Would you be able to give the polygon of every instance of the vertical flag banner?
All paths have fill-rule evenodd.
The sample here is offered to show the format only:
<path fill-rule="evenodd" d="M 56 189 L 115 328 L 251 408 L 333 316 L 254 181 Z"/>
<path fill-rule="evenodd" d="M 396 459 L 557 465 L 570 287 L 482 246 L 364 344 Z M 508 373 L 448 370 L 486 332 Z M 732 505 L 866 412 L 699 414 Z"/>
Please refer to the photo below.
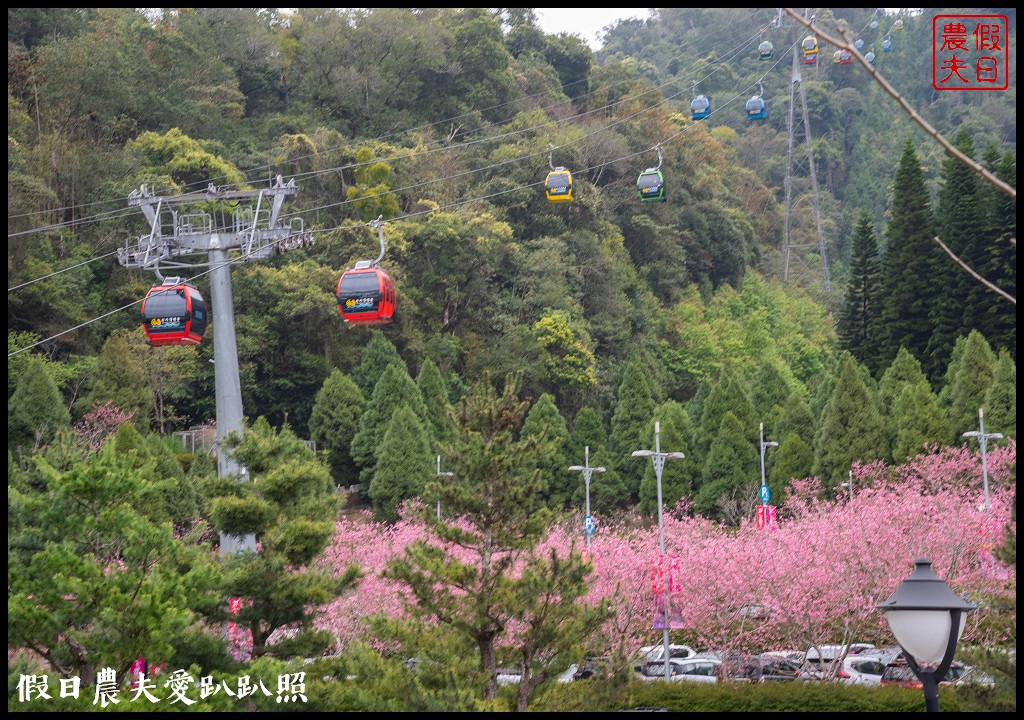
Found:
<path fill-rule="evenodd" d="M 672 556 L 668 558 L 659 554 L 652 561 L 653 629 L 660 630 L 665 629 L 665 602 L 669 602 L 669 629 L 681 629 L 685 627 L 682 609 L 681 586 L 679 580 L 679 561 L 678 556 Z"/>

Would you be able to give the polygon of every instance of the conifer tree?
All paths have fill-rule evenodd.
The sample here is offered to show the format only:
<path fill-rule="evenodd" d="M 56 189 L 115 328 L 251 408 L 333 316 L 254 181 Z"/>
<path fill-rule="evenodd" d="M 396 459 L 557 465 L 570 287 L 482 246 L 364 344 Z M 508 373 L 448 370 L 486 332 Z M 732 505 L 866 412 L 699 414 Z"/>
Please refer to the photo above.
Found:
<path fill-rule="evenodd" d="M 568 474 L 566 470 L 570 463 L 565 454 L 564 449 L 569 437 L 568 427 L 556 404 L 554 396 L 544 392 L 531 407 L 523 423 L 521 434 L 534 436 L 544 448 L 544 452 L 538 460 L 538 467 L 541 471 L 542 493 L 549 508 L 556 510 L 564 508 L 571 497 L 575 479 Z"/>
<path fill-rule="evenodd" d="M 759 484 L 758 450 L 749 441 L 742 425 L 733 413 L 726 412 L 711 444 L 710 450 L 703 465 L 701 481 L 694 498 L 694 507 L 696 511 L 710 518 L 714 518 L 731 525 L 737 524 L 748 508 L 756 499 L 756 488 Z"/>
<path fill-rule="evenodd" d="M 894 358 L 900 347 L 906 347 L 916 358 L 923 356 L 932 333 L 929 312 L 938 292 L 930 275 L 935 252 L 944 254 L 934 242 L 934 223 L 929 193 L 923 170 L 912 142 L 908 138 L 898 164 L 894 181 L 891 219 L 886 232 L 886 246 L 882 270 L 882 300 L 880 338 L 883 344 L 879 364 L 886 365 Z"/>
<path fill-rule="evenodd" d="M 516 704 L 523 711 L 534 689 L 568 663 L 566 654 L 600 623 L 602 615 L 575 601 L 586 594 L 589 567 L 575 551 L 562 558 L 536 548 L 552 516 L 545 508 L 538 459 L 544 453 L 537 435 L 520 432 L 529 405 L 518 397 L 521 378 L 512 375 L 499 395 L 487 377 L 476 385 L 456 408 L 457 434 L 446 450 L 454 476 L 443 483 L 430 482 L 425 493 L 440 497 L 442 506 L 461 520 L 457 525 L 444 522 L 434 524 L 439 542 L 417 541 L 389 565 L 387 575 L 406 584 L 415 601 L 407 607 L 412 616 L 437 622 L 472 641 L 477 646 L 481 671 L 487 679 L 483 699 L 497 696 L 497 662 L 499 643 L 522 669 Z M 454 552 L 457 547 L 470 549 L 468 555 Z"/>
<path fill-rule="evenodd" d="M 948 446 L 952 441 L 953 437 L 952 427 L 947 413 L 939 406 L 937 398 L 926 383 L 907 383 L 894 404 L 890 423 L 892 443 L 892 460 L 897 463 L 903 463 L 926 451 L 926 445 Z"/>
<path fill-rule="evenodd" d="M 423 361 L 417 379 L 417 386 L 420 390 L 425 406 L 432 436 L 435 443 L 444 442 L 450 439 L 454 431 L 454 427 L 450 415 L 451 406 L 448 397 L 448 388 L 436 364 L 428 358 Z"/>
<path fill-rule="evenodd" d="M 814 459 L 814 452 L 812 446 L 806 442 L 795 432 L 791 432 L 783 436 L 779 446 L 774 453 L 774 457 L 770 468 L 767 472 L 767 477 L 773 504 L 780 506 L 784 504 L 792 479 L 803 479 L 811 475 Z"/>
<path fill-rule="evenodd" d="M 938 377 L 947 366 L 952 348 L 957 337 L 963 333 L 964 303 L 969 297 L 976 281 L 936 246 L 939 251 L 931 253 L 932 265 L 929 281 L 939 290 L 929 312 L 932 334 L 924 354 L 920 356 L 925 373 L 929 378 Z M 949 156 L 944 162 L 942 171 L 943 182 L 939 197 L 938 233 L 943 242 L 955 254 L 969 264 L 975 264 L 982 253 L 981 246 L 977 241 L 983 234 L 979 227 L 978 186 L 978 174 L 954 156 Z M 973 158 L 974 151 L 971 139 L 965 128 L 961 125 L 952 143 L 968 157 Z"/>
<path fill-rule="evenodd" d="M 328 464 L 335 482 L 340 488 L 351 485 L 358 481 L 358 469 L 352 457 L 351 446 L 367 402 L 352 378 L 335 368 L 324 382 L 315 398 L 309 423 L 311 438 L 317 443 L 318 449 L 326 449 Z"/>
<path fill-rule="evenodd" d="M 577 412 L 566 448 L 566 458 L 570 465 L 582 465 L 586 459 L 586 450 L 589 446 L 590 466 L 595 467 L 604 467 L 606 472 L 592 475 L 590 490 L 591 508 L 592 512 L 601 512 L 627 507 L 630 495 L 616 468 L 616 459 L 608 452 L 605 432 L 601 419 L 596 410 L 588 406 L 584 406 Z M 585 483 L 577 476 L 570 503 L 574 508 L 585 508 Z"/>
<path fill-rule="evenodd" d="M 636 357 L 627 363 L 617 395 L 617 402 L 611 422 L 611 433 L 609 439 L 609 449 L 617 460 L 615 467 L 628 488 L 631 501 L 637 498 L 643 470 L 632 462 L 631 453 L 635 450 L 648 447 L 651 440 L 646 434 L 657 405 L 644 363 Z"/>
<path fill-rule="evenodd" d="M 370 482 L 369 493 L 375 517 L 380 521 L 393 522 L 397 519 L 397 508 L 401 502 L 421 495 L 427 482 L 434 476 L 434 455 L 428 441 L 428 435 L 419 420 L 408 405 L 402 405 L 395 412 L 382 440 L 374 473 Z"/>
<path fill-rule="evenodd" d="M 979 274 L 1012 296 L 1016 297 L 1016 247 L 1013 241 L 1016 237 L 1016 203 L 1014 198 L 987 183 L 982 183 L 980 194 L 986 242 L 977 250 L 980 256 L 976 268 Z M 1016 347 L 1016 309 L 1014 304 L 980 283 L 974 283 L 965 302 L 964 327 L 977 329 L 988 339 L 994 350 L 1007 349 L 1015 361 Z M 1016 154 L 1007 150 L 997 162 L 985 163 L 1002 180 L 1012 187 L 1016 187 Z"/>
<path fill-rule="evenodd" d="M 850 276 L 844 306 L 839 318 L 838 333 L 841 348 L 847 350 L 873 371 L 877 371 L 880 359 L 878 331 L 881 308 L 881 280 L 878 247 L 869 211 L 862 209 L 855 226 L 850 269 Z"/>
<path fill-rule="evenodd" d="M 787 401 L 793 390 L 789 380 L 776 361 L 766 361 L 760 367 L 751 384 L 751 398 L 759 424 L 764 423 L 766 427 L 776 428 L 781 417 L 785 410 Z"/>
<path fill-rule="evenodd" d="M 731 368 L 725 368 L 718 382 L 711 390 L 704 404 L 697 432 L 698 445 L 695 449 L 704 454 L 708 452 L 724 417 L 727 412 L 732 414 L 740 423 L 748 439 L 753 440 L 758 430 L 759 424 L 749 392 L 743 379 Z"/>
<path fill-rule="evenodd" d="M 938 395 L 940 405 L 949 412 L 952 407 L 952 399 L 955 382 L 955 378 L 960 369 L 964 349 L 968 338 L 964 335 L 960 335 L 957 339 L 954 345 L 947 368 L 941 379 L 941 385 Z"/>
<path fill-rule="evenodd" d="M 687 456 L 683 459 L 665 463 L 662 475 L 662 499 L 664 511 L 668 511 L 675 507 L 681 498 L 692 499 L 700 474 L 698 461 L 690 456 L 690 449 L 694 444 L 694 429 L 687 413 L 681 404 L 675 401 L 667 401 L 657 408 L 655 419 L 660 422 L 660 441 L 662 452 L 682 452 Z M 652 464 L 648 460 L 640 488 L 639 511 L 649 516 L 657 516 L 657 480 Z M 650 431 L 653 442 L 653 422 Z"/>
<path fill-rule="evenodd" d="M 928 384 L 920 363 L 906 348 L 901 348 L 892 362 L 885 370 L 879 382 L 879 399 L 882 411 L 885 416 L 891 414 L 893 406 L 899 395 L 907 385 L 916 384 Z"/>
<path fill-rule="evenodd" d="M 789 433 L 797 434 L 809 448 L 813 442 L 816 430 L 816 419 L 803 393 L 798 390 L 794 390 L 787 399 L 777 424 L 771 429 L 776 437 L 785 438 Z M 806 470 L 810 472 L 810 466 Z"/>
<path fill-rule="evenodd" d="M 995 357 L 986 339 L 977 330 L 972 330 L 967 337 L 960 360 L 959 368 L 954 376 L 951 397 L 950 417 L 956 436 L 978 427 L 978 409 L 982 407 L 987 393 L 993 382 L 995 365 Z"/>
<path fill-rule="evenodd" d="M 126 411 L 134 412 L 133 423 L 143 432 L 148 431 L 153 417 L 154 405 L 153 398 L 141 360 L 127 330 L 121 329 L 112 332 L 104 343 L 93 374 L 91 390 L 78 403 L 87 408 L 110 401 L 113 405 Z"/>
<path fill-rule="evenodd" d="M 839 372 L 815 440 L 815 459 L 814 474 L 820 478 L 824 490 L 830 490 L 843 481 L 855 461 L 864 462 L 885 458 L 889 451 L 883 420 L 853 356 L 845 351 L 841 355 Z"/>
<path fill-rule="evenodd" d="M 1008 351 L 1000 350 L 995 367 L 993 381 L 986 395 L 983 406 L 985 414 L 986 432 L 1001 432 L 1004 436 L 1004 440 L 996 442 L 1006 443 L 1009 438 L 1016 438 L 1015 426 L 1016 422 L 1016 378 L 1015 365 Z"/>
<path fill-rule="evenodd" d="M 405 365 L 393 343 L 379 330 L 372 330 L 370 339 L 364 347 L 360 357 L 360 363 L 351 373 L 351 378 L 359 388 L 364 398 L 370 398 L 378 381 L 388 366 L 394 363 Z"/>
<path fill-rule="evenodd" d="M 409 375 L 404 364 L 393 363 L 388 365 L 374 389 L 371 399 L 367 404 L 359 423 L 359 428 L 353 440 L 351 450 L 353 458 L 360 467 L 360 483 L 367 483 L 366 492 L 377 461 L 377 452 L 394 412 L 403 404 L 409 405 L 424 426 L 424 430 L 430 435 L 430 427 L 425 404 L 418 388 Z M 432 434 L 429 441 L 433 443 Z"/>
<path fill-rule="evenodd" d="M 8 430 L 9 449 L 17 453 L 26 453 L 51 441 L 58 431 L 70 428 L 70 415 L 56 383 L 41 361 L 33 357 L 24 371 L 13 394 L 9 399 Z"/>

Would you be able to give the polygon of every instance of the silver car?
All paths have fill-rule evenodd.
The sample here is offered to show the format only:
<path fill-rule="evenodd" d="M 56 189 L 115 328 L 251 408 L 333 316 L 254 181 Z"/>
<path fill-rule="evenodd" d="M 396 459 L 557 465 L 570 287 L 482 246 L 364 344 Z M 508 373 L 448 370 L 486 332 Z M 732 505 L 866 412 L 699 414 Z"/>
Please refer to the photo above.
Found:
<path fill-rule="evenodd" d="M 670 681 L 709 683 L 714 683 L 718 681 L 720 661 L 712 658 L 670 658 Z M 663 681 L 665 677 L 665 666 L 663 661 L 648 661 L 634 667 L 638 679 L 645 682 Z"/>

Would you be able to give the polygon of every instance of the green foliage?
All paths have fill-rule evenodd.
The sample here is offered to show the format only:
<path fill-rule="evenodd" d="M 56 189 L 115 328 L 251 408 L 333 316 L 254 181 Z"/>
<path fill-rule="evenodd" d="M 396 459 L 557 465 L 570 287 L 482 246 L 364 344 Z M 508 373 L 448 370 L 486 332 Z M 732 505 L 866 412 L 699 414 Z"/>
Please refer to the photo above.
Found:
<path fill-rule="evenodd" d="M 798 391 L 793 391 L 787 399 L 778 423 L 776 427 L 772 429 L 773 436 L 777 438 L 784 438 L 789 434 L 795 434 L 808 445 L 812 444 L 817 424 L 813 413 L 804 395 Z"/>
<path fill-rule="evenodd" d="M 889 451 L 883 420 L 852 356 L 844 351 L 840 360 L 839 372 L 815 441 L 815 455 L 814 474 L 821 479 L 823 490 L 835 487 L 844 479 L 855 461 L 863 462 L 884 458 Z"/>
<path fill-rule="evenodd" d="M 879 382 L 879 398 L 883 413 L 887 414 L 891 413 L 894 403 L 907 385 L 929 384 L 920 363 L 906 348 L 901 347 L 893 361 L 883 373 Z"/>
<path fill-rule="evenodd" d="M 767 471 L 767 480 L 774 504 L 781 507 L 784 503 L 792 479 L 802 479 L 810 476 L 814 460 L 814 452 L 812 446 L 806 442 L 797 433 L 791 432 L 784 435 L 779 447 L 774 451 L 771 466 Z"/>
<path fill-rule="evenodd" d="M 892 413 L 889 419 L 890 435 L 892 442 L 892 460 L 897 463 L 903 463 L 924 452 L 928 445 L 947 446 L 953 441 L 952 426 L 946 413 L 939 405 L 937 398 L 926 382 L 906 385 L 894 403 Z"/>
<path fill-rule="evenodd" d="M 384 162 L 371 162 L 374 152 L 368 148 L 361 148 L 356 155 L 358 165 L 355 171 L 356 184 L 347 189 L 348 200 L 353 203 L 362 221 L 376 220 L 379 216 L 388 220 L 398 214 L 399 207 L 398 202 L 390 192 L 392 172 L 390 166 Z"/>
<path fill-rule="evenodd" d="M 9 402 L 8 415 L 8 436 L 9 448 L 19 453 L 29 453 L 52 440 L 59 430 L 70 428 L 70 415 L 55 382 L 41 361 L 33 359 L 28 364 Z"/>
<path fill-rule="evenodd" d="M 420 496 L 427 481 L 433 475 L 434 457 L 428 440 L 429 436 L 422 424 L 408 405 L 402 404 L 394 413 L 377 452 L 378 459 L 370 484 L 368 493 L 373 505 L 374 514 L 378 520 L 393 522 L 397 519 L 398 505 L 405 500 Z"/>
<path fill-rule="evenodd" d="M 744 436 L 753 439 L 759 425 L 756 412 L 750 398 L 749 391 L 741 377 L 733 369 L 726 368 L 718 382 L 713 388 L 703 404 L 699 425 L 699 448 L 704 452 L 708 451 L 726 414 L 730 412 L 739 423 Z"/>
<path fill-rule="evenodd" d="M 995 357 L 986 339 L 977 330 L 972 330 L 967 337 L 958 368 L 953 376 L 950 415 L 954 431 L 958 436 L 966 431 L 977 429 L 979 408 L 983 406 L 986 395 L 993 382 L 994 377 Z"/>
<path fill-rule="evenodd" d="M 310 419 L 311 438 L 321 447 L 325 448 L 332 476 L 338 486 L 347 486 L 353 484 L 359 476 L 351 455 L 351 446 L 365 407 L 365 399 L 355 382 L 347 375 L 336 368 L 327 378 L 315 398 Z"/>
<path fill-rule="evenodd" d="M 1007 351 L 1001 350 L 997 359 L 993 376 L 993 382 L 986 394 L 984 402 L 985 414 L 990 431 L 1000 432 L 1007 438 L 1016 437 L 1016 377 L 1015 364 Z"/>
<path fill-rule="evenodd" d="M 569 437 L 567 423 L 558 408 L 552 395 L 545 393 L 540 396 L 530 409 L 523 423 L 521 434 L 523 438 L 530 436 L 541 450 L 538 466 L 541 471 L 541 479 L 544 488 L 542 492 L 549 508 L 556 510 L 564 508 L 573 494 L 573 489 L 577 482 L 576 473 L 569 473 L 567 469 L 571 463 L 565 453 L 565 446 Z"/>
<path fill-rule="evenodd" d="M 681 499 L 691 499 L 697 486 L 699 471 L 697 462 L 689 457 L 690 449 L 694 446 L 695 433 L 688 415 L 682 405 L 674 401 L 667 401 L 656 410 L 655 419 L 660 422 L 660 442 L 662 452 L 684 452 L 689 456 L 683 459 L 666 462 L 662 474 L 662 499 L 664 511 L 672 511 Z M 647 467 L 639 490 L 639 511 L 650 516 L 657 516 L 657 480 L 652 463 L 646 463 Z"/>
<path fill-rule="evenodd" d="M 573 428 L 568 440 L 565 453 L 567 461 L 572 465 L 580 465 L 585 462 L 588 446 L 591 467 L 605 467 L 605 472 L 592 474 L 590 491 L 592 512 L 602 512 L 626 506 L 629 499 L 628 491 L 615 467 L 616 459 L 607 450 L 606 434 L 599 415 L 593 408 L 586 406 L 579 410 L 574 419 Z M 585 508 L 585 483 L 578 478 L 573 489 L 570 504 L 575 507 Z"/>
<path fill-rule="evenodd" d="M 449 391 L 437 365 L 428 358 L 423 361 L 417 379 L 417 385 L 423 398 L 432 435 L 436 443 L 450 440 L 455 430 L 450 415 Z"/>
<path fill-rule="evenodd" d="M 711 443 L 710 450 L 704 462 L 700 485 L 694 498 L 694 507 L 700 514 L 718 519 L 727 524 L 734 525 L 746 514 L 747 508 L 754 498 L 758 477 L 758 450 L 748 440 L 743 426 L 733 413 L 727 411 L 722 418 L 720 426 Z"/>
<path fill-rule="evenodd" d="M 567 313 L 559 310 L 553 310 L 544 314 L 533 327 L 538 343 L 545 350 L 544 363 L 550 385 L 560 397 L 570 402 L 586 394 L 597 386 L 598 382 L 595 366 L 595 358 L 589 346 L 589 338 L 574 327 Z"/>
<path fill-rule="evenodd" d="M 148 431 L 153 418 L 154 406 L 153 395 L 147 382 L 145 368 L 145 356 L 141 354 L 136 331 L 116 330 L 105 341 L 92 377 L 91 389 L 78 403 L 84 410 L 108 402 L 125 411 L 134 412 L 134 423 L 141 431 Z"/>
<path fill-rule="evenodd" d="M 364 398 L 372 397 L 377 382 L 391 364 L 401 364 L 404 368 L 404 364 L 393 343 L 380 330 L 372 330 L 368 341 L 362 351 L 359 365 L 351 372 L 351 377 L 361 392 Z"/>
<path fill-rule="evenodd" d="M 637 498 L 643 470 L 630 456 L 634 450 L 650 447 L 653 439 L 650 435 L 650 422 L 657 406 L 655 391 L 651 384 L 650 375 L 641 359 L 635 357 L 626 364 L 617 395 L 617 400 L 611 422 L 611 433 L 609 439 L 609 449 L 619 459 L 616 468 L 626 484 L 631 498 Z"/>
<path fill-rule="evenodd" d="M 839 321 L 838 332 L 841 348 L 850 352 L 862 363 L 877 372 L 876 364 L 881 358 L 879 350 L 880 340 L 878 336 L 882 297 L 878 247 L 869 213 L 866 209 L 861 211 L 854 231 L 853 254 L 851 261 L 851 276 L 848 284 L 844 307 Z"/>

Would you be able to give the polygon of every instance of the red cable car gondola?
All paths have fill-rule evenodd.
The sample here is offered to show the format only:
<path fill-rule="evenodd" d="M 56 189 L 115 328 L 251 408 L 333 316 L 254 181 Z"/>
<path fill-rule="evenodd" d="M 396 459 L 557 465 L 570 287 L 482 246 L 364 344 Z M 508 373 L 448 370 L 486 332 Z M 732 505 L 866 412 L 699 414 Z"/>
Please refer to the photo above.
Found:
<path fill-rule="evenodd" d="M 150 346 L 197 345 L 201 340 L 209 319 L 208 310 L 205 300 L 195 287 L 177 277 L 172 277 L 164 280 L 162 285 L 151 288 L 142 303 L 141 310 L 142 325 Z"/>
<path fill-rule="evenodd" d="M 357 326 L 386 324 L 392 321 L 396 300 L 394 285 L 390 277 L 378 264 L 383 257 L 386 245 L 383 236 L 382 223 L 379 218 L 371 224 L 379 229 L 382 254 L 375 260 L 358 261 L 353 269 L 347 269 L 339 280 L 335 293 L 337 299 L 339 312 L 346 323 Z"/>

